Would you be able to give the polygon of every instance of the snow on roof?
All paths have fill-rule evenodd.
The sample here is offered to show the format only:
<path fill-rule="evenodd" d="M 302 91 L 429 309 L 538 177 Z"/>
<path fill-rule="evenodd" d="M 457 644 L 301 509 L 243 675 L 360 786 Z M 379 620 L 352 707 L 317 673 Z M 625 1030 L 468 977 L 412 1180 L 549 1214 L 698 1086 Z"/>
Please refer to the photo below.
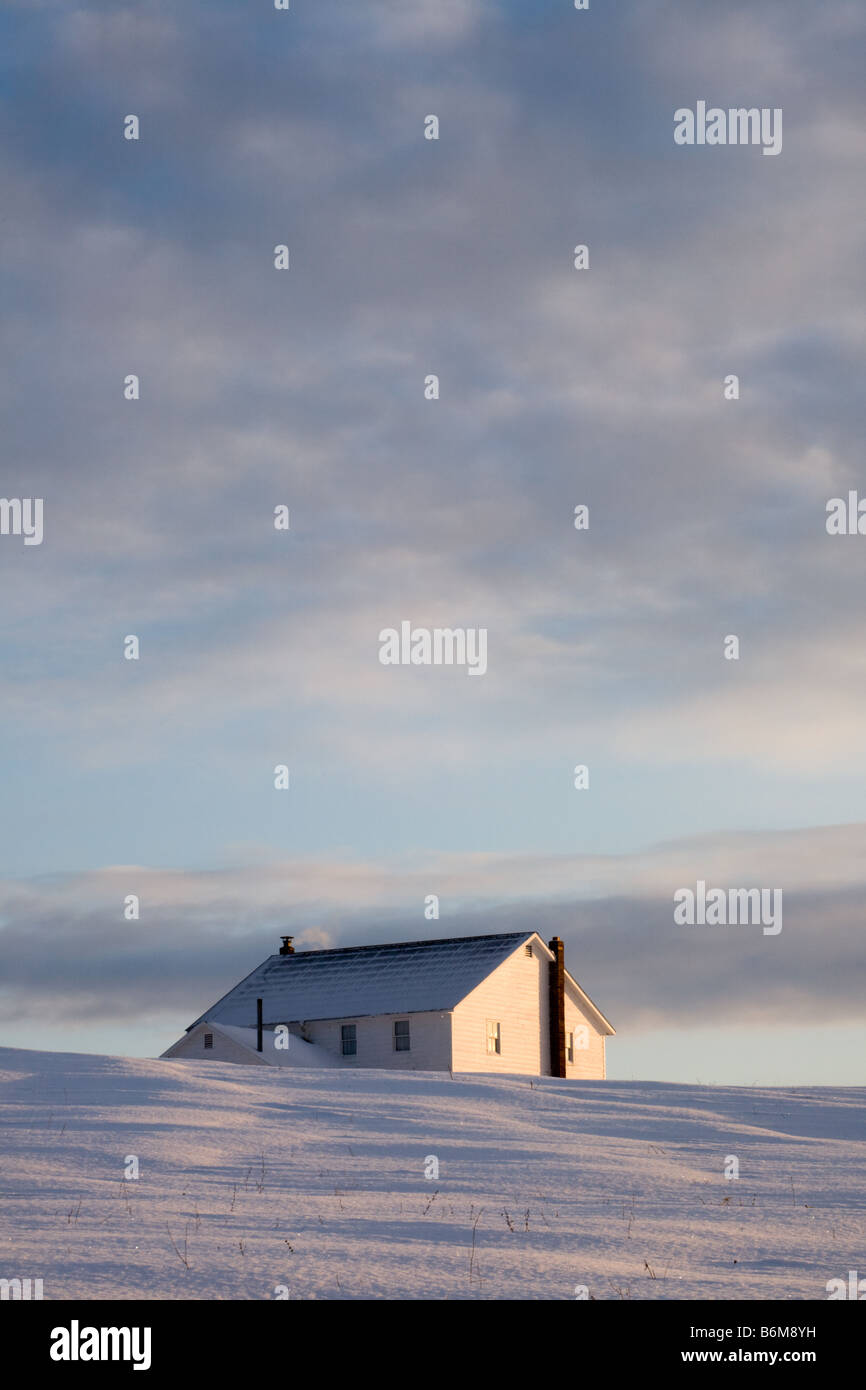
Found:
<path fill-rule="evenodd" d="M 451 1010 L 535 932 L 512 933 L 302 952 L 270 956 L 247 977 L 195 1020 L 191 1027 L 205 1019 L 247 1028 L 255 1023 L 257 998 L 263 999 L 263 1018 L 269 1023 Z"/>
<path fill-rule="evenodd" d="M 263 1044 L 262 1055 L 269 1064 L 293 1067 L 339 1068 L 340 1064 L 336 1058 L 320 1045 L 307 1041 L 295 1034 L 289 1034 L 288 1047 L 277 1048 L 275 1044 L 276 1031 L 263 1029 Z M 257 1053 L 257 1029 L 234 1026 L 207 1019 L 206 1024 L 252 1052 Z"/>

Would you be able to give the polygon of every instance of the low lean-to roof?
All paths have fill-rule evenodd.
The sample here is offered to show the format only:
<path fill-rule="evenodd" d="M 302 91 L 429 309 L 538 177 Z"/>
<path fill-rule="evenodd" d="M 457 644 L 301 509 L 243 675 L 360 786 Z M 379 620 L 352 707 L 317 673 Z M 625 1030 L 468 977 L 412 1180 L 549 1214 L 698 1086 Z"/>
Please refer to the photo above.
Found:
<path fill-rule="evenodd" d="M 275 1031 L 263 1030 L 263 1049 L 260 1055 L 257 1050 L 257 1028 L 244 1028 L 217 1022 L 210 1019 L 204 1021 L 205 1025 L 224 1035 L 256 1056 L 261 1057 L 270 1065 L 293 1067 L 337 1068 L 340 1064 L 336 1058 L 323 1047 L 305 1040 L 296 1035 L 291 1035 L 288 1040 L 288 1048 L 275 1046 Z"/>
<path fill-rule="evenodd" d="M 521 932 L 315 951 L 273 955 L 194 1021 L 190 1028 L 205 1019 L 247 1028 L 256 1023 L 256 999 L 263 1000 L 263 1019 L 268 1023 L 303 1021 L 451 1010 L 535 932 Z"/>

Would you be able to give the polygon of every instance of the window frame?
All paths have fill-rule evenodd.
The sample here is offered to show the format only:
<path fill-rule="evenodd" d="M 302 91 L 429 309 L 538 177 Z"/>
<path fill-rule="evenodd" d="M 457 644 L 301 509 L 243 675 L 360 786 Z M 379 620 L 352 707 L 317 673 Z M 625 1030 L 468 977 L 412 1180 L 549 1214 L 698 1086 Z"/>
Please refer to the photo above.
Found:
<path fill-rule="evenodd" d="M 357 1024 L 353 1023 L 351 1024 L 341 1024 L 341 1056 L 346 1057 L 358 1056 Z"/>
<path fill-rule="evenodd" d="M 501 1020 L 486 1019 L 486 1054 L 489 1056 L 502 1055 L 502 1045 Z"/>
<path fill-rule="evenodd" d="M 411 1051 L 411 1028 L 409 1019 L 394 1019 L 392 1029 L 392 1050 L 395 1052 L 406 1052 Z M 398 1025 L 405 1025 L 405 1032 L 397 1033 Z M 405 1039 L 405 1046 L 399 1046 L 397 1042 Z"/>

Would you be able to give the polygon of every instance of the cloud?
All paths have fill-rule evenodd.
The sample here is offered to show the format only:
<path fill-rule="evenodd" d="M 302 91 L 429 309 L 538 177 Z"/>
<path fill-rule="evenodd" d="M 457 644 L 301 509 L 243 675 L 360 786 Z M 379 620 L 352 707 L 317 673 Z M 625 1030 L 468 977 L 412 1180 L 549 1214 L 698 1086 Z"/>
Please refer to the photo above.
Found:
<path fill-rule="evenodd" d="M 478 3 L 337 5 L 325 1 L 281 14 L 227 4 L 11 8 L 1 22 L 20 67 L 15 122 L 0 129 L 0 245 L 14 284 L 0 330 L 6 350 L 3 495 L 45 497 L 45 544 L 30 549 L 0 538 L 3 738 L 10 805 L 1 840 L 12 885 L 4 931 L 23 1010 L 149 1009 L 156 998 L 185 1020 L 294 924 L 339 942 L 424 930 L 417 909 L 433 878 L 456 904 L 449 931 L 537 918 L 562 929 L 613 1017 L 790 1015 L 851 1006 L 850 930 L 861 879 L 851 877 L 842 829 L 771 837 L 765 827 L 860 814 L 864 546 L 825 535 L 825 500 L 861 483 L 864 206 L 859 7 L 847 3 L 747 6 L 504 7 Z M 673 888 L 701 876 L 776 884 L 792 894 L 780 940 L 697 942 L 673 932 L 668 905 Z M 785 150 L 771 161 L 750 150 L 677 151 L 670 137 L 674 107 L 700 97 L 785 107 Z M 377 632 L 406 618 L 417 624 L 488 627 L 489 674 L 382 669 Z M 284 756 L 300 762 L 296 819 L 287 826 L 258 791 Z M 744 834 L 640 853 L 647 832 L 685 834 L 714 814 Z M 56 878 L 57 865 L 127 858 L 188 865 Z M 559 793 L 578 758 L 592 764 L 593 790 L 580 815 Z M 141 885 L 143 924 L 124 923 L 118 904 Z M 398 845 L 429 845 L 429 859 L 396 869 Z M 140 107 L 142 140 L 122 140 L 122 116 Z M 250 867 L 212 870 L 228 840 Z M 141 662 L 122 661 L 125 634 L 141 637 Z M 141 401 L 122 400 L 126 373 L 141 375 Z M 291 532 L 273 532 L 275 504 L 291 507 Z M 740 635 L 741 661 L 722 660 L 725 634 Z M 273 270 L 273 247 L 290 244 L 291 271 Z M 722 379 L 740 375 L 741 400 L 723 401 Z M 590 245 L 590 270 L 572 269 L 576 243 Z M 590 531 L 573 530 L 575 504 L 590 506 Z M 427 113 L 440 115 L 440 141 L 422 139 Z M 423 380 L 436 372 L 442 397 L 424 401 Z M 32 862 L 49 877 L 20 879 Z"/>
<path fill-rule="evenodd" d="M 388 863 L 337 858 L 257 862 L 254 867 L 171 873 L 131 865 L 44 880 L 8 881 L 0 887 L 0 940 L 8 966 L 0 1007 L 7 1023 L 40 1017 L 74 1024 L 161 1018 L 178 1030 L 277 947 L 280 932 L 294 933 L 298 950 L 512 930 L 564 936 L 570 969 L 623 1033 L 698 1023 L 803 1025 L 861 1018 L 865 991 L 859 914 L 866 877 L 866 824 L 803 831 L 706 836 L 655 846 L 640 855 L 551 856 L 474 854 L 430 855 Z M 701 878 L 711 887 L 783 889 L 783 931 L 766 938 L 759 927 L 687 928 L 673 922 L 673 893 Z M 122 908 L 129 892 L 141 896 L 141 921 L 126 922 Z M 441 917 L 433 923 L 423 918 L 425 897 L 439 894 Z"/>

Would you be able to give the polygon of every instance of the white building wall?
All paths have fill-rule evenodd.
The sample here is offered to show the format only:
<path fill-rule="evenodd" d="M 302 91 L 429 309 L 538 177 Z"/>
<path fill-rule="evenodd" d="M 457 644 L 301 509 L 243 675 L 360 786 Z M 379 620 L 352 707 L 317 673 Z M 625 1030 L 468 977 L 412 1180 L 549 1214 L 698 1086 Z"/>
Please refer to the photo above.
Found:
<path fill-rule="evenodd" d="M 422 1013 L 400 1013 L 367 1017 L 309 1021 L 306 1025 L 306 1035 L 337 1058 L 342 1064 L 349 1067 L 424 1070 L 448 1070 L 451 1065 L 451 1014 L 447 1012 L 426 1012 Z M 408 1020 L 410 1025 L 410 1050 L 399 1052 L 394 1049 L 393 1024 L 398 1019 Z M 341 1050 L 341 1028 L 343 1024 L 356 1024 L 357 1052 L 355 1056 L 343 1056 Z"/>
<path fill-rule="evenodd" d="M 457 1005 L 453 1014 L 452 1037 L 453 1071 L 458 1072 L 494 1072 L 536 1075 L 549 1073 L 549 1025 L 548 1020 L 549 956 L 536 941 L 529 957 L 523 944 Z M 487 1019 L 501 1023 L 501 1055 L 487 1054 Z"/>
<path fill-rule="evenodd" d="M 605 1079 L 605 1036 L 597 1031 L 598 1026 L 566 980 L 565 991 L 565 1023 L 566 1037 L 570 1031 L 574 1033 L 574 1063 L 566 1062 L 566 1077 L 580 1079 Z M 580 1047 L 581 1039 L 587 1043 L 585 1048 Z M 586 1030 L 581 1037 L 581 1027 Z"/>

